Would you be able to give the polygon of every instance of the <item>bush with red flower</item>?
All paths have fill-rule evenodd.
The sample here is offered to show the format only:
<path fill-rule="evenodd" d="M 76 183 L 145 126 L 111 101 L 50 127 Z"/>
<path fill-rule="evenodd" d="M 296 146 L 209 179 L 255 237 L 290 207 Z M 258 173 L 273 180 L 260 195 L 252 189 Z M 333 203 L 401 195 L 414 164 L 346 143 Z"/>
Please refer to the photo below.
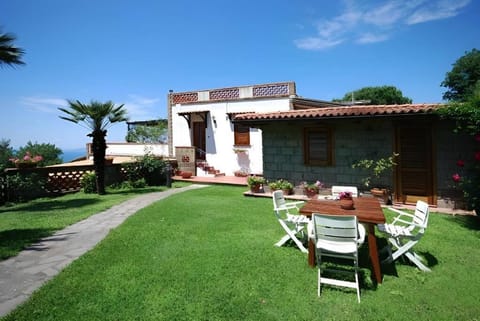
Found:
<path fill-rule="evenodd" d="M 44 159 L 41 155 L 37 155 L 33 156 L 28 150 L 23 157 L 15 157 L 8 159 L 18 167 L 24 165 L 36 165 Z"/>
<path fill-rule="evenodd" d="M 480 126 L 480 83 L 474 94 L 464 102 L 454 102 L 439 110 L 441 117 L 454 120 L 456 123 L 455 133 L 461 133 L 469 135 L 474 139 L 474 147 L 470 154 L 464 159 L 457 160 L 458 171 L 452 174 L 451 178 L 456 185 L 463 193 L 468 209 L 474 209 L 479 216 L 480 212 L 480 134 L 479 130 Z"/>

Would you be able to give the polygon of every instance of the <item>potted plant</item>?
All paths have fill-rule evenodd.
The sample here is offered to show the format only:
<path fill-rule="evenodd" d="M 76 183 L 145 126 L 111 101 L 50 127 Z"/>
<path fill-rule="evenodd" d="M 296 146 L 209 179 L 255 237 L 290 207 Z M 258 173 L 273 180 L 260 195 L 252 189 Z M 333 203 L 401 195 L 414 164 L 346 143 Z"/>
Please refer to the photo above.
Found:
<path fill-rule="evenodd" d="M 368 173 L 366 177 L 362 179 L 362 183 L 368 188 L 374 186 L 370 191 L 373 195 L 382 199 L 386 205 L 387 201 L 388 202 L 391 192 L 388 188 L 382 187 L 379 184 L 380 179 L 385 172 L 391 170 L 396 164 L 395 159 L 400 155 L 397 153 L 393 153 L 391 156 L 382 158 L 374 159 L 364 159 L 357 162 L 352 165 L 352 168 L 357 168 L 362 169 L 367 171 Z"/>
<path fill-rule="evenodd" d="M 323 183 L 317 180 L 315 183 L 310 184 L 307 182 L 306 181 L 301 183 L 304 193 L 307 197 L 311 198 L 318 194 L 320 189 L 323 188 Z"/>
<path fill-rule="evenodd" d="M 340 192 L 339 195 L 340 207 L 343 209 L 350 210 L 354 209 L 354 204 L 352 192 L 348 191 L 342 191 L 344 192 Z"/>
<path fill-rule="evenodd" d="M 33 156 L 28 150 L 23 157 L 19 158 L 18 157 L 8 159 L 14 164 L 16 168 L 21 168 L 19 169 L 26 168 L 32 168 L 37 167 L 38 163 L 42 161 L 43 159 L 42 155 L 37 155 Z"/>
<path fill-rule="evenodd" d="M 234 176 L 239 177 L 247 177 L 249 175 L 248 172 L 242 169 L 234 171 Z"/>
<path fill-rule="evenodd" d="M 263 186 L 266 182 L 265 178 L 261 176 L 252 175 L 247 178 L 247 183 L 250 188 L 250 191 L 253 193 L 258 193 L 262 190 Z"/>
<path fill-rule="evenodd" d="M 288 181 L 284 179 L 279 179 L 275 181 L 269 183 L 269 186 L 272 191 L 277 190 L 282 190 L 285 195 L 289 195 L 291 192 L 293 188 L 293 184 Z"/>

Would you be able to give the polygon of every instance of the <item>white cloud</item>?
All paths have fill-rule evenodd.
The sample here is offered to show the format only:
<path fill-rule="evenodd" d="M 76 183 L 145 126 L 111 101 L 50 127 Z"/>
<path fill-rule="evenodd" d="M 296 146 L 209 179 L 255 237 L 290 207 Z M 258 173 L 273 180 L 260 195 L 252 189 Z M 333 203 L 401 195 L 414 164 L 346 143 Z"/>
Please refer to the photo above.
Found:
<path fill-rule="evenodd" d="M 30 97 L 22 97 L 21 100 L 22 104 L 28 106 L 34 110 L 46 113 L 58 113 L 58 107 L 64 107 L 68 106 L 68 102 L 64 99 L 60 98 L 50 98 Z"/>
<path fill-rule="evenodd" d="M 166 108 L 160 104 L 160 98 L 149 98 L 136 95 L 129 95 L 127 101 L 124 105 L 129 117 L 131 121 L 140 120 L 145 120 L 158 119 L 160 114 Z M 61 114 L 57 107 L 68 107 L 67 99 L 51 97 L 23 97 L 21 100 L 22 104 L 33 110 L 44 113 Z"/>
<path fill-rule="evenodd" d="M 356 43 L 361 44 L 367 44 L 371 43 L 382 42 L 388 39 L 389 38 L 388 35 L 380 34 L 365 33 L 365 34 L 360 35 L 360 36 L 356 41 Z"/>
<path fill-rule="evenodd" d="M 383 27 L 386 26 L 390 26 L 396 23 L 405 16 L 406 12 L 405 13 L 406 7 L 404 2 L 393 1 L 389 1 L 384 4 L 378 7 L 369 9 L 364 12 L 362 18 L 365 23 Z"/>
<path fill-rule="evenodd" d="M 127 110 L 130 121 L 136 121 L 157 119 L 159 118 L 160 112 L 164 106 L 159 105 L 160 99 L 158 98 L 148 98 L 136 95 L 129 95 L 129 100 L 124 105 Z"/>
<path fill-rule="evenodd" d="M 442 19 L 446 19 L 460 14 L 460 10 L 468 5 L 472 0 L 388 0 L 376 5 L 364 5 L 363 2 L 358 2 L 350 0 L 344 0 L 345 10 L 339 15 L 329 19 L 325 19 L 316 24 L 316 34 L 312 36 L 308 36 L 294 40 L 295 45 L 301 49 L 312 50 L 325 50 L 339 45 L 345 43 L 353 42 L 359 44 L 369 44 L 389 40 L 395 31 L 405 25 L 412 25 L 425 22 Z"/>
<path fill-rule="evenodd" d="M 334 40 L 324 39 L 317 37 L 308 37 L 310 38 L 306 38 L 295 40 L 295 44 L 296 44 L 298 48 L 310 50 L 318 50 L 327 49 L 338 45 L 344 41 L 341 39 Z"/>
<path fill-rule="evenodd" d="M 431 21 L 449 18 L 458 15 L 460 10 L 467 6 L 470 2 L 470 0 L 465 0 L 461 1 L 457 0 L 442 0 L 444 1 L 430 2 L 425 6 L 419 8 L 407 19 L 406 23 L 410 25 Z"/>

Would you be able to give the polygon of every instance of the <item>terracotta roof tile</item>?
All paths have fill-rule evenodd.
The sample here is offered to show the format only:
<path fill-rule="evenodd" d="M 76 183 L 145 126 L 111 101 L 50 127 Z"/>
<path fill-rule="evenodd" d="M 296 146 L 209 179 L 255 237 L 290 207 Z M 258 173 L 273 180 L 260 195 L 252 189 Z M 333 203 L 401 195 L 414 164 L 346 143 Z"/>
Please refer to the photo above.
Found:
<path fill-rule="evenodd" d="M 267 121 L 280 120 L 311 119 L 325 118 L 360 117 L 390 116 L 410 114 L 429 114 L 444 105 L 440 104 L 405 104 L 403 105 L 370 105 L 348 106 L 330 107 L 316 108 L 301 110 L 294 110 L 263 113 L 252 113 L 236 115 L 234 121 L 259 121 L 263 120 Z"/>

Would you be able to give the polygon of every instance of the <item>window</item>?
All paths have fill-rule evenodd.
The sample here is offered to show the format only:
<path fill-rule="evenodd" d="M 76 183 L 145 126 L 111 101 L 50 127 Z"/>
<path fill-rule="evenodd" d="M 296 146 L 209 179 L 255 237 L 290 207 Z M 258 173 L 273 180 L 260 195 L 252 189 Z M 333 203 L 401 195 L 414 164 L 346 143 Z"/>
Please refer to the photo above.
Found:
<path fill-rule="evenodd" d="M 331 166 L 333 165 L 333 136 L 331 128 L 321 128 L 306 128 L 304 131 L 304 161 L 306 165 Z"/>
<path fill-rule="evenodd" d="M 239 124 L 234 124 L 234 145 L 250 145 L 250 128 L 247 126 Z"/>

